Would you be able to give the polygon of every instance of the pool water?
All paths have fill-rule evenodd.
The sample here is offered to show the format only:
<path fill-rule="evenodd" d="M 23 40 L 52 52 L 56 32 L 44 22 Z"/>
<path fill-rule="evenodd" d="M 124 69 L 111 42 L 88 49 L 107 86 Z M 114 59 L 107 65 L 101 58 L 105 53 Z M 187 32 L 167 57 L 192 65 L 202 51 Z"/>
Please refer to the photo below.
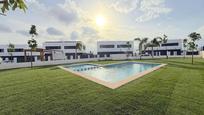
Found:
<path fill-rule="evenodd" d="M 99 67 L 97 65 L 89 64 L 82 64 L 80 65 L 66 66 L 66 68 L 69 68 L 74 71 L 84 71 L 97 68 Z"/>
<path fill-rule="evenodd" d="M 145 63 L 129 62 L 124 62 L 126 63 L 114 64 L 102 66 L 89 64 L 76 65 L 72 66 L 68 66 L 65 68 L 68 68 L 72 70 L 72 71 L 76 71 L 81 73 L 98 79 L 104 81 L 108 82 L 113 83 L 126 79 L 129 77 L 136 75 L 142 72 L 160 65 L 161 64 L 149 64 Z"/>

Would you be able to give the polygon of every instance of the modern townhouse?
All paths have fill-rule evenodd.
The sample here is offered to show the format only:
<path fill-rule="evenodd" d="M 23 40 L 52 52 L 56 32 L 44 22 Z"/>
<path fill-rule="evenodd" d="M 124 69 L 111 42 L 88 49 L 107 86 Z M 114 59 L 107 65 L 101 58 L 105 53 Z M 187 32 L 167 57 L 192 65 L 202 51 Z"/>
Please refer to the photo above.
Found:
<path fill-rule="evenodd" d="M 77 52 L 77 57 L 80 58 L 86 58 L 90 55 L 86 53 L 84 48 L 80 48 L 82 49 L 80 50 L 76 48 L 76 44 L 79 42 L 84 46 L 82 47 L 86 46 L 80 41 L 48 41 L 43 43 L 43 48 L 46 50 L 45 55 L 45 59 L 48 60 L 49 60 L 48 58 L 52 59 L 50 60 L 65 59 L 75 59 L 75 56 Z"/>
<path fill-rule="evenodd" d="M 166 42 L 168 43 L 163 43 L 158 47 L 154 47 L 153 50 L 154 50 L 154 54 L 155 56 L 159 56 L 162 55 L 160 56 L 166 55 L 166 53 L 169 55 L 182 55 L 183 49 L 184 51 L 183 44 L 183 40 L 181 39 L 171 39 Z M 146 50 L 146 53 L 151 54 L 152 54 L 152 48 L 150 47 L 149 46 Z"/>
<path fill-rule="evenodd" d="M 108 57 L 116 55 L 118 56 L 123 55 L 133 55 L 134 49 L 134 42 L 132 41 L 98 41 L 97 44 L 97 54 L 101 57 L 106 57 L 104 56 Z"/>
<path fill-rule="evenodd" d="M 21 62 L 30 61 L 31 57 L 30 56 L 30 47 L 29 49 L 28 45 L 24 44 L 20 44 L 18 45 L 14 45 L 15 47 L 13 52 L 9 52 L 8 50 L 9 46 L 7 45 L 0 45 L 0 56 L 4 62 L 12 62 L 10 61 L 17 62 Z M 41 58 L 40 53 L 41 52 L 34 51 L 32 54 L 33 56 L 32 60 L 35 61 L 35 60 L 39 60 Z"/>
<path fill-rule="evenodd" d="M 167 54 L 170 56 L 184 55 L 182 54 L 186 53 L 186 55 L 191 55 L 192 53 L 193 52 L 186 49 L 188 48 L 184 48 L 183 45 L 183 39 L 170 39 L 166 42 L 168 43 L 163 43 L 158 47 L 154 47 L 153 49 L 154 51 L 154 56 L 163 56 Z M 150 55 L 152 54 L 152 48 L 150 47 L 149 46 L 146 50 L 146 53 Z M 199 55 L 199 51 L 200 49 L 199 47 L 197 51 L 194 51 L 194 55 Z"/>

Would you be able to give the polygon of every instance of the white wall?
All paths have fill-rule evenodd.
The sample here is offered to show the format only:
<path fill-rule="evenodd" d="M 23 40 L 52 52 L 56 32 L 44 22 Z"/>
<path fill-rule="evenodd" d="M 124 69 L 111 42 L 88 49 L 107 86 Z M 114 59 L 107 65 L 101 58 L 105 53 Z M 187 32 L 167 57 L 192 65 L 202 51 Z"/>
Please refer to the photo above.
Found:
<path fill-rule="evenodd" d="M 133 41 L 98 41 L 97 44 L 97 52 L 122 52 L 133 51 L 134 49 L 134 42 Z M 117 45 L 125 45 L 128 43 L 126 42 L 130 42 L 130 43 L 132 47 L 130 49 L 126 48 L 117 48 Z M 114 45 L 114 48 L 100 48 L 100 45 Z"/>
<path fill-rule="evenodd" d="M 98 60 L 97 58 L 93 59 L 95 58 L 89 58 L 91 59 L 86 59 L 70 60 L 64 60 L 48 61 L 43 61 L 33 62 L 33 66 L 41 66 L 52 65 L 67 64 L 76 63 L 83 62 L 94 61 L 98 61 Z M 31 63 L 30 62 L 27 62 L 23 63 L 6 63 L 0 64 L 0 70 L 7 69 L 19 68 L 26 67 L 30 67 Z"/>
<path fill-rule="evenodd" d="M 52 54 L 53 60 L 65 60 L 67 58 L 64 53 L 64 52 L 60 50 L 61 51 L 56 50 L 52 50 Z"/>
<path fill-rule="evenodd" d="M 183 39 L 170 39 L 166 42 L 169 43 L 178 43 L 178 46 L 167 46 L 167 49 L 170 50 L 179 49 L 183 50 Z M 154 50 L 166 50 L 166 46 L 161 46 L 159 47 L 154 47 Z M 147 50 L 151 50 L 150 46 L 149 48 L 148 46 Z"/>
<path fill-rule="evenodd" d="M 47 41 L 49 42 L 44 42 L 43 45 L 44 50 L 46 46 L 60 46 L 61 47 L 60 51 L 61 50 L 65 53 L 75 53 L 75 49 L 64 49 L 64 46 L 76 46 L 76 43 L 81 41 Z M 86 51 L 82 49 L 80 52 L 79 50 L 76 52 L 80 53 L 84 53 Z M 83 44 L 82 41 L 81 43 Z"/>
<path fill-rule="evenodd" d="M 108 57 L 102 58 L 88 58 L 84 59 L 68 60 L 64 60 L 48 61 L 41 61 L 33 62 L 33 66 L 39 66 L 54 65 L 65 64 L 69 64 L 83 62 L 95 61 L 102 60 L 108 60 L 106 59 L 113 60 L 119 60 L 134 59 L 140 59 L 140 57 L 138 56 L 131 56 L 127 58 L 124 54 L 123 56 L 119 55 L 121 56 L 114 56 L 107 58 Z M 30 62 L 26 62 L 24 63 L 4 63 L 0 64 L 0 70 L 7 69 L 19 68 L 26 67 L 30 67 Z M 142 59 L 152 59 L 152 57 L 150 56 L 143 56 Z M 166 56 L 156 56 L 153 58 L 166 58 Z M 171 57 L 184 57 L 182 56 L 168 56 Z M 196 55 L 193 57 L 201 57 L 201 55 Z M 185 56 L 188 57 L 192 57 L 190 56 Z"/>
<path fill-rule="evenodd" d="M 9 45 L 0 45 L 0 49 L 4 49 L 4 52 L 0 52 L 0 57 L 3 56 L 9 56 L 11 55 L 7 52 L 8 46 Z M 23 44 L 19 44 L 21 45 L 14 45 L 15 47 L 15 49 L 31 49 L 27 46 L 29 45 Z M 24 52 L 12 52 L 13 56 L 24 56 Z M 33 52 L 34 57 L 35 56 L 39 56 L 40 54 L 40 52 Z M 30 55 L 30 52 L 27 52 L 27 55 Z"/>
<path fill-rule="evenodd" d="M 203 59 L 204 59 L 204 51 L 201 51 L 200 54 Z"/>

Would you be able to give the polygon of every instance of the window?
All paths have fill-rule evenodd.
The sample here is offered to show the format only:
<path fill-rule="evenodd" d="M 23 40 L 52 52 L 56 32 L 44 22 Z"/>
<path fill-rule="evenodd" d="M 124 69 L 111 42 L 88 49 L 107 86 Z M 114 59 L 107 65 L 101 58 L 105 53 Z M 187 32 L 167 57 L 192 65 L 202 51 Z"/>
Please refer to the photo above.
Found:
<path fill-rule="evenodd" d="M 117 48 L 131 48 L 131 45 L 123 44 L 125 45 L 117 45 Z"/>
<path fill-rule="evenodd" d="M 0 52 L 4 52 L 4 49 L 0 49 Z"/>
<path fill-rule="evenodd" d="M 45 48 L 46 50 L 57 49 L 61 49 L 61 46 L 46 46 Z"/>
<path fill-rule="evenodd" d="M 76 46 L 64 46 L 64 49 L 76 49 Z"/>
<path fill-rule="evenodd" d="M 114 48 L 114 45 L 100 45 L 100 48 Z"/>
<path fill-rule="evenodd" d="M 15 49 L 14 52 L 23 52 L 25 50 L 23 49 Z"/>
<path fill-rule="evenodd" d="M 166 44 L 162 44 L 162 46 L 178 46 L 180 44 L 178 43 L 164 43 Z"/>

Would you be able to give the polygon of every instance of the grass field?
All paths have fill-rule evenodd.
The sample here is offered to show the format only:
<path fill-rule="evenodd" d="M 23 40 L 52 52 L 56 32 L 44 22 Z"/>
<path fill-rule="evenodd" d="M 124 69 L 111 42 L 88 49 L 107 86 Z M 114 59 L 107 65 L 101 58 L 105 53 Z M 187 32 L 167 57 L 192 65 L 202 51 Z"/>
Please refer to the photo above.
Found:
<path fill-rule="evenodd" d="M 195 59 L 195 64 L 191 65 L 191 59 L 174 58 L 176 59 L 172 59 L 142 60 L 144 61 L 166 63 L 168 64 L 168 66 L 129 83 L 117 89 L 113 90 L 76 76 L 71 74 L 56 67 L 37 67 L 33 69 L 28 68 L 9 70 L 0 71 L 0 115 L 73 115 L 77 114 L 84 115 L 130 115 L 134 114 L 143 115 L 204 115 L 204 60 L 200 59 Z M 97 63 L 105 64 L 115 62 L 113 61 L 102 61 Z"/>

